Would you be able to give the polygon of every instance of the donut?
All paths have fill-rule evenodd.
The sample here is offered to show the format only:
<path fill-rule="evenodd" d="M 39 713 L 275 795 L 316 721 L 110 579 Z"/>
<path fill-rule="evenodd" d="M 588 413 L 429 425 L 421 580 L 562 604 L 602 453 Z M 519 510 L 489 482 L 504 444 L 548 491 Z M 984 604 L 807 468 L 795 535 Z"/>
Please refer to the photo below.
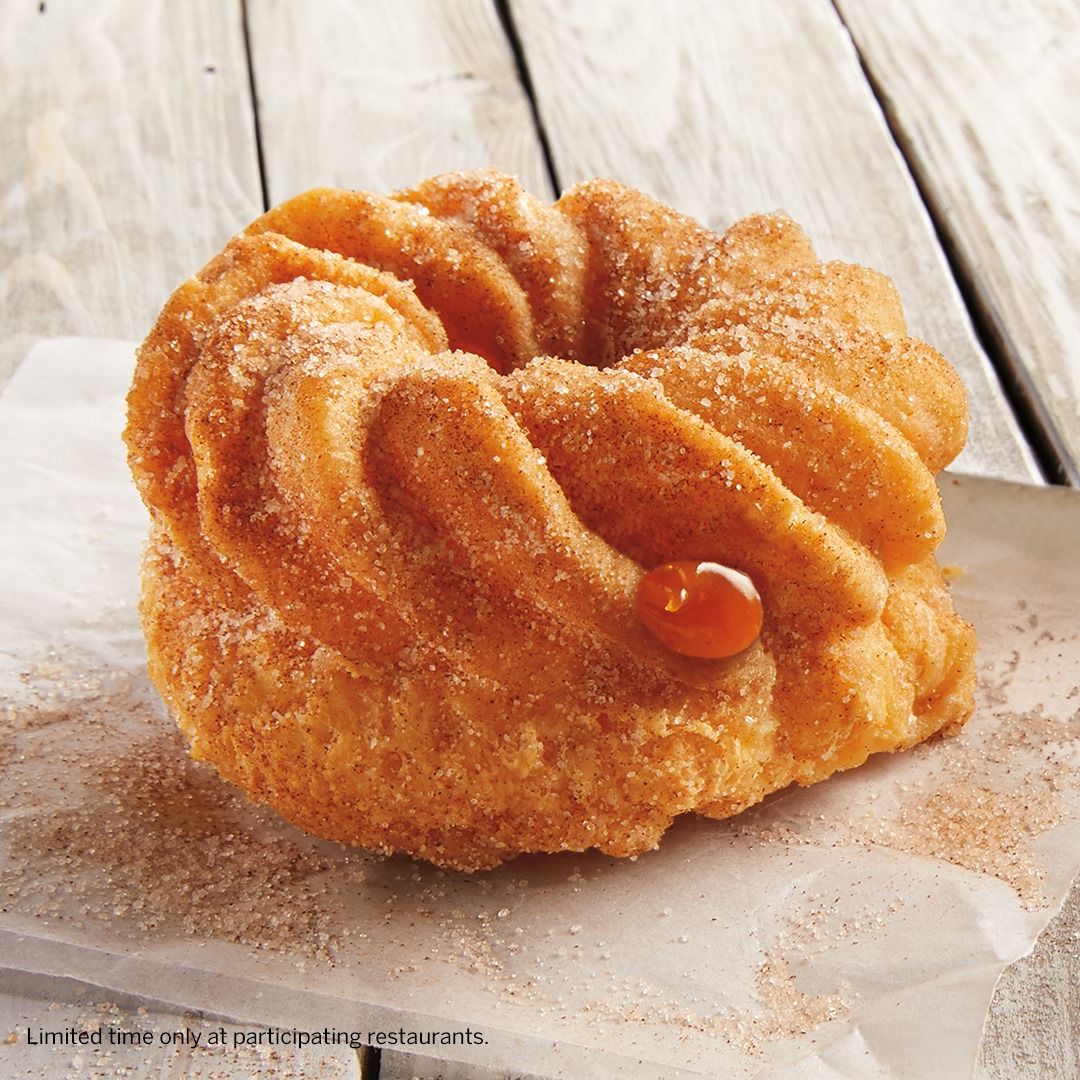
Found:
<path fill-rule="evenodd" d="M 549 206 L 497 171 L 445 174 L 390 196 L 333 189 L 310 190 L 263 214 L 171 297 L 138 353 L 125 434 L 132 474 L 151 515 L 140 609 L 151 676 L 198 759 L 302 829 L 329 839 L 472 872 L 526 853 L 595 849 L 619 857 L 651 850 L 678 814 L 730 817 L 791 783 L 806 785 L 959 727 L 973 711 L 975 636 L 954 609 L 933 554 L 946 530 L 934 476 L 964 445 L 966 398 L 957 374 L 934 348 L 908 336 L 899 296 L 887 277 L 860 266 L 818 261 L 804 232 L 783 214 L 749 216 L 719 235 L 647 196 L 608 179 L 580 183 Z M 705 583 L 759 601 L 759 623 L 731 655 L 694 655 L 655 632 L 640 603 L 645 583 L 682 566 L 712 574 Z"/>

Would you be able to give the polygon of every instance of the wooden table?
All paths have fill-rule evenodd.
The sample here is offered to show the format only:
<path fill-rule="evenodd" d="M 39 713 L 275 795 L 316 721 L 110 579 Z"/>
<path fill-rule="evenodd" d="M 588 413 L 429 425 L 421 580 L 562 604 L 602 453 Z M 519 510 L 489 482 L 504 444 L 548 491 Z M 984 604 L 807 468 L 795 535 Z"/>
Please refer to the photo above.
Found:
<path fill-rule="evenodd" d="M 761 3 L 718 0 L 175 0 L 152 4 L 136 0 L 0 0 L 0 385 L 36 338 L 60 333 L 141 338 L 169 292 L 264 207 L 316 183 L 389 190 L 444 170 L 492 165 L 517 174 L 534 193 L 550 197 L 579 178 L 611 174 L 719 227 L 750 210 L 784 208 L 806 227 L 822 256 L 869 263 L 897 281 L 914 333 L 936 344 L 961 371 L 970 390 L 972 432 L 959 469 L 1036 483 L 1080 480 L 1080 284 L 1078 171 L 1080 75 L 1080 9 L 1069 0 L 777 0 Z M 1031 956 L 1007 969 L 993 1000 L 979 1067 L 980 1077 L 1070 1077 L 1080 1074 L 1080 890 L 1076 889 Z M 384 1052 L 381 1077 L 465 1075 L 461 1070 Z M 49 993 L 39 979 L 9 986 L 8 1011 Z M 372 1054 L 352 1070 L 375 1076 Z"/>

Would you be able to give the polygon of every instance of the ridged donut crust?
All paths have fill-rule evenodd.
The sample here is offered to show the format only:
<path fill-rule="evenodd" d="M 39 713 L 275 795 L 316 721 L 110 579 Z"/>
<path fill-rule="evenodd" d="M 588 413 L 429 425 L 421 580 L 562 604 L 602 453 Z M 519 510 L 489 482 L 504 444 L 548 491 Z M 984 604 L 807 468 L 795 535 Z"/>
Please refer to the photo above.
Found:
<path fill-rule="evenodd" d="M 153 516 L 141 607 L 152 676 L 199 756 L 251 795 L 317 835 L 465 869 L 493 866 L 521 852 L 588 849 L 626 856 L 653 847 L 678 813 L 730 816 L 790 782 L 806 784 L 963 723 L 972 710 L 974 635 L 953 609 L 932 554 L 945 529 L 933 476 L 962 446 L 967 422 L 963 390 L 952 368 L 930 347 L 906 336 L 901 305 L 889 280 L 862 267 L 818 263 L 801 229 L 782 215 L 747 218 L 719 236 L 639 193 L 607 180 L 581 184 L 547 207 L 500 173 L 442 175 L 391 197 L 326 189 L 305 193 L 262 216 L 172 297 L 139 353 L 126 435 L 134 478 Z M 666 650 L 635 618 L 634 593 L 645 570 L 673 559 L 714 559 L 751 574 L 765 602 L 761 640 L 731 660 L 694 660 Z"/>

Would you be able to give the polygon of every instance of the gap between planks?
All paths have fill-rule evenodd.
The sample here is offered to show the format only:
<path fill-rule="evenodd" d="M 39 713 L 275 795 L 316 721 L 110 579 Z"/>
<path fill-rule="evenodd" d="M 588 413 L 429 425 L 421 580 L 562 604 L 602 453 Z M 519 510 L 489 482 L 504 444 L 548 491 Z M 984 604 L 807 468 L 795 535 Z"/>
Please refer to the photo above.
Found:
<path fill-rule="evenodd" d="M 248 8 L 250 0 L 240 0 L 241 25 L 245 59 L 247 67 L 254 140 L 262 203 L 264 212 L 270 209 L 268 186 L 259 112 L 259 104 L 255 66 L 252 53 L 250 24 Z"/>
<path fill-rule="evenodd" d="M 996 372 L 1006 398 L 1024 435 L 1032 448 L 1044 478 L 1050 483 L 1080 486 L 1080 465 L 1071 458 L 1064 438 L 1046 407 L 1009 331 L 990 298 L 980 289 L 976 272 L 968 263 L 932 183 L 914 151 L 912 140 L 902 124 L 871 60 L 864 52 L 836 0 L 831 0 L 834 10 L 850 36 L 862 70 L 934 228 L 935 234 L 966 307 L 978 340 Z"/>
<path fill-rule="evenodd" d="M 528 101 L 534 127 L 553 191 L 557 197 L 562 191 L 562 187 L 555 164 L 546 130 L 539 109 L 529 67 L 509 2 L 509 0 L 494 0 L 495 10 L 513 56 L 521 88 Z"/>

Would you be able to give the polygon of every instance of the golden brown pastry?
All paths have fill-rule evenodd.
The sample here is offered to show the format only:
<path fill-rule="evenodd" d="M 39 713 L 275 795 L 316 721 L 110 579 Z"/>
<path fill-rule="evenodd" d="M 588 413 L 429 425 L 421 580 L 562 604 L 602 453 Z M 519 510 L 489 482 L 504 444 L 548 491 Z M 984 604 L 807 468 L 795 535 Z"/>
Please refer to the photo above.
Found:
<path fill-rule="evenodd" d="M 141 603 L 152 677 L 202 760 L 301 827 L 325 837 L 467 869 L 493 866 L 521 852 L 597 849 L 623 856 L 652 848 L 678 813 L 730 816 L 793 781 L 804 785 L 962 723 L 972 710 L 974 635 L 955 613 L 932 555 L 945 530 L 933 475 L 961 449 L 967 424 L 964 392 L 954 371 L 933 348 L 906 336 L 900 301 L 888 278 L 858 266 L 818 263 L 802 230 L 783 215 L 748 217 L 721 235 L 614 181 L 584 182 L 548 207 L 496 172 L 447 174 L 390 197 L 332 189 L 309 191 L 262 216 L 171 298 L 139 353 L 126 434 L 132 471 L 153 518 Z M 765 611 L 760 639 L 732 659 L 694 659 L 663 646 L 636 615 L 635 594 L 646 570 L 674 560 L 711 560 L 751 576 Z"/>

